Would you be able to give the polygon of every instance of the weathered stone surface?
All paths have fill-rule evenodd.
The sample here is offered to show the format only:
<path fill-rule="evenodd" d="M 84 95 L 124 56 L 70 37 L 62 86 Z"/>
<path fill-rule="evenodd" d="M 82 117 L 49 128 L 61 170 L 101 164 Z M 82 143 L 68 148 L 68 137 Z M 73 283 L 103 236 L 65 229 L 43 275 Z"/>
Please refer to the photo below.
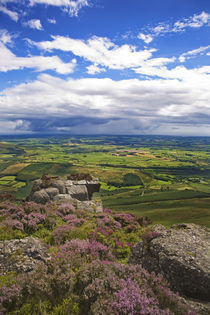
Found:
<path fill-rule="evenodd" d="M 74 199 L 68 194 L 60 194 L 56 195 L 53 199 L 55 201 L 66 201 L 73 202 L 76 200 Z"/>
<path fill-rule="evenodd" d="M 89 200 L 93 199 L 92 198 L 93 193 L 95 192 L 99 192 L 100 188 L 100 183 L 97 181 L 91 180 L 93 181 L 87 181 L 86 187 L 87 186 Z"/>
<path fill-rule="evenodd" d="M 54 187 L 58 189 L 60 194 L 64 194 L 66 193 L 66 189 L 64 181 L 63 181 L 59 179 L 57 180 L 52 182 L 52 187 Z"/>
<path fill-rule="evenodd" d="M 50 201 L 50 197 L 46 191 L 45 189 L 42 189 L 33 193 L 33 197 L 29 200 L 31 201 L 35 201 L 33 202 L 45 204 L 46 202 Z"/>
<path fill-rule="evenodd" d="M 197 300 L 186 299 L 187 306 L 188 305 L 190 305 L 193 311 L 198 315 L 206 315 L 210 314 L 210 302 L 199 301 Z"/>
<path fill-rule="evenodd" d="M 51 177 L 48 175 L 43 175 L 41 179 L 35 181 L 30 194 L 26 200 L 44 204 L 49 201 L 53 200 L 70 199 L 66 196 L 82 201 L 86 201 L 91 200 L 92 196 L 94 192 L 98 192 L 100 188 L 100 182 L 96 179 L 91 179 L 92 177 L 88 175 L 88 180 L 85 178 L 88 174 L 82 174 L 81 178 L 77 173 L 73 175 L 68 177 L 68 180 L 63 180 L 58 177 Z M 75 179 L 78 177 L 78 180 Z"/>
<path fill-rule="evenodd" d="M 10 271 L 23 272 L 28 272 L 33 270 L 37 264 L 46 264 L 50 257 L 47 253 L 46 245 L 42 244 L 38 239 L 31 237 L 27 237 L 23 239 L 19 239 L 4 241 L 0 242 L 0 273 L 6 273 Z"/>
<path fill-rule="evenodd" d="M 50 199 L 53 199 L 55 196 L 59 194 L 59 192 L 58 188 L 52 187 L 48 187 L 50 188 L 46 188 L 45 190 L 48 195 L 49 195 Z"/>
<path fill-rule="evenodd" d="M 131 263 L 140 264 L 150 272 L 162 273 L 169 282 L 172 289 L 187 297 L 208 301 L 210 289 L 210 253 L 209 230 L 203 227 L 193 224 L 180 224 L 178 225 L 174 225 L 168 230 L 160 225 L 154 226 L 154 230 L 159 234 L 159 236 L 147 242 L 141 241 L 134 246 L 129 261 Z"/>
<path fill-rule="evenodd" d="M 89 212 L 94 212 L 98 213 L 103 212 L 103 208 L 102 201 L 100 200 L 96 200 L 92 201 L 93 200 L 89 201 L 85 201 L 81 202 L 77 201 L 77 208 L 83 210 L 85 210 Z"/>
<path fill-rule="evenodd" d="M 71 197 L 76 199 L 82 201 L 88 200 L 88 193 L 86 185 L 71 185 L 66 187 L 67 191 L 67 192 Z"/>

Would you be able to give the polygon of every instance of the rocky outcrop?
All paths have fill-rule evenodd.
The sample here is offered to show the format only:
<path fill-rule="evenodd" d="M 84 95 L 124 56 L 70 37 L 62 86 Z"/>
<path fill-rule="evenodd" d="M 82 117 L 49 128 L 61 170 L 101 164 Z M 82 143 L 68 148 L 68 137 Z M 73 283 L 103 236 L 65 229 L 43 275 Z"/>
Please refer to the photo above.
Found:
<path fill-rule="evenodd" d="M 58 177 L 52 177 L 48 175 L 44 175 L 42 178 L 35 181 L 30 194 L 27 198 L 27 201 L 33 201 L 39 203 L 45 204 L 46 202 L 60 200 L 62 199 L 67 200 L 75 199 L 81 201 L 90 201 L 94 192 L 99 192 L 100 186 L 98 179 L 93 179 L 89 174 L 88 179 L 76 180 L 71 180 L 69 175 L 67 180 L 63 180 Z"/>
<path fill-rule="evenodd" d="M 130 256 L 129 262 L 135 264 L 142 264 L 142 266 L 150 272 L 162 273 L 169 283 L 172 289 L 179 292 L 182 296 L 201 300 L 208 301 L 210 289 L 210 247 L 209 230 L 203 227 L 193 224 L 177 224 L 179 225 L 174 225 L 169 229 L 167 229 L 161 225 L 154 226 L 154 232 L 150 232 L 150 238 L 148 235 L 135 245 Z"/>
<path fill-rule="evenodd" d="M 3 241 L 0 242 L 0 273 L 6 273 L 11 271 L 20 272 L 29 272 L 33 270 L 39 264 L 46 264 L 50 257 L 47 253 L 46 246 L 41 243 L 38 239 L 31 237 L 27 237 L 23 239 L 18 239 Z"/>

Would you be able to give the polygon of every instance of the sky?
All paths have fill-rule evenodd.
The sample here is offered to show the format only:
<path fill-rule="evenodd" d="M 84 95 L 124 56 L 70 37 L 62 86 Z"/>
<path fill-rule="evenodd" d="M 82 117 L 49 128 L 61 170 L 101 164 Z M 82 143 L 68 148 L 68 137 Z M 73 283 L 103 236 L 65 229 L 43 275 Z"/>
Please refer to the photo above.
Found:
<path fill-rule="evenodd" d="M 0 134 L 83 134 L 166 135 L 189 136 L 210 136 L 210 0 L 56 0 L 0 0 Z"/>

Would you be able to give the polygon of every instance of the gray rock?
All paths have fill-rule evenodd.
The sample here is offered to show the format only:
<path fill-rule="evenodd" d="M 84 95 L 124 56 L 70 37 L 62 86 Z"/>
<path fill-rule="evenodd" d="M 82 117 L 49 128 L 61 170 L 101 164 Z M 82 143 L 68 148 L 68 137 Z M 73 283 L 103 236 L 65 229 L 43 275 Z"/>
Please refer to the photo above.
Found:
<path fill-rule="evenodd" d="M 80 180 L 76 181 L 73 181 L 73 184 L 76 185 L 86 185 L 87 183 L 87 181 L 85 180 Z"/>
<path fill-rule="evenodd" d="M 34 192 L 31 199 L 29 200 L 31 201 L 35 201 L 33 202 L 44 204 L 49 201 L 50 201 L 50 197 L 46 191 L 45 189 L 41 189 L 41 190 Z"/>
<path fill-rule="evenodd" d="M 66 201 L 73 202 L 76 200 L 72 198 L 71 195 L 67 194 L 59 194 L 57 195 L 53 198 L 53 201 Z"/>
<path fill-rule="evenodd" d="M 58 177 L 50 177 L 49 175 L 45 175 L 40 179 L 35 181 L 30 194 L 26 200 L 44 204 L 49 201 L 54 200 L 54 201 L 58 200 L 67 199 L 73 198 L 82 201 L 86 201 L 91 200 L 94 192 L 98 192 L 100 188 L 100 184 L 97 179 L 89 180 L 82 179 L 78 180 L 63 180 Z M 70 198 L 66 196 L 67 194 Z"/>
<path fill-rule="evenodd" d="M 88 193 L 86 185 L 71 185 L 66 187 L 67 191 L 67 192 L 72 198 L 82 201 L 88 200 Z"/>
<path fill-rule="evenodd" d="M 89 212 L 94 212 L 98 213 L 103 212 L 103 208 L 102 201 L 100 200 L 94 200 L 89 201 L 81 201 L 83 202 L 77 201 L 77 208 L 83 210 L 85 210 Z"/>
<path fill-rule="evenodd" d="M 28 272 L 33 270 L 37 265 L 41 264 L 45 264 L 49 261 L 50 257 L 47 253 L 46 245 L 42 244 L 38 239 L 31 237 L 27 237 L 23 239 L 19 239 L 4 241 L 0 242 L 0 273 L 6 273 L 10 271 L 21 272 Z"/>
<path fill-rule="evenodd" d="M 147 241 L 141 241 L 136 244 L 133 249 L 130 257 L 129 262 L 135 264 L 142 264 L 142 266 L 150 272 L 162 273 L 169 282 L 172 289 L 187 297 L 201 300 L 208 301 L 210 289 L 210 254 L 209 229 L 193 224 L 181 224 L 177 225 L 173 225 L 169 230 L 160 225 L 154 226 L 154 230 L 160 235 L 153 239 Z"/>
<path fill-rule="evenodd" d="M 65 184 L 63 180 L 58 179 L 58 180 L 52 182 L 52 187 L 54 187 L 58 189 L 59 190 L 59 194 L 64 194 L 66 193 L 66 189 Z"/>
<path fill-rule="evenodd" d="M 89 200 L 93 199 L 92 198 L 93 193 L 98 192 L 99 192 L 100 188 L 100 184 L 99 181 L 93 180 L 91 181 L 87 181 L 87 185 L 88 195 Z"/>
<path fill-rule="evenodd" d="M 45 191 L 49 196 L 50 198 L 50 200 L 52 200 L 54 196 L 58 195 L 59 193 L 59 192 L 58 188 L 52 187 L 48 187 L 50 188 L 46 188 Z"/>

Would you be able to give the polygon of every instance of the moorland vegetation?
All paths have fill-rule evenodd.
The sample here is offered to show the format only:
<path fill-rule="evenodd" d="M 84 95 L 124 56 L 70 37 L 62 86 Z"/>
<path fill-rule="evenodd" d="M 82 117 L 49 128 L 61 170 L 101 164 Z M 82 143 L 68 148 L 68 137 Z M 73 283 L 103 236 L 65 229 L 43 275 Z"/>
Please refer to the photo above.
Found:
<path fill-rule="evenodd" d="M 40 259 L 34 269 L 29 267 L 25 254 L 21 248 L 6 251 L 6 256 L 8 263 L 1 264 L 1 268 L 10 268 L 6 271 L 1 269 L 0 282 L 0 311 L 4 314 L 91 314 L 164 314 L 195 314 L 186 303 L 176 294 L 170 290 L 169 286 L 162 276 L 149 273 L 139 265 L 128 264 L 128 258 L 132 248 L 139 239 L 150 240 L 157 236 L 149 227 L 142 228 L 139 218 L 127 213 L 115 213 L 105 208 L 103 213 L 93 213 L 76 209 L 71 203 L 63 203 L 57 204 L 52 202 L 42 205 L 31 202 L 26 202 L 19 204 L 13 202 L 5 201 L 0 204 L 0 239 L 5 241 L 0 243 L 1 250 L 7 246 L 11 239 L 26 239 L 29 235 L 46 245 L 46 251 L 49 258 L 44 264 Z M 26 268 L 26 272 L 20 272 L 17 268 Z"/>

